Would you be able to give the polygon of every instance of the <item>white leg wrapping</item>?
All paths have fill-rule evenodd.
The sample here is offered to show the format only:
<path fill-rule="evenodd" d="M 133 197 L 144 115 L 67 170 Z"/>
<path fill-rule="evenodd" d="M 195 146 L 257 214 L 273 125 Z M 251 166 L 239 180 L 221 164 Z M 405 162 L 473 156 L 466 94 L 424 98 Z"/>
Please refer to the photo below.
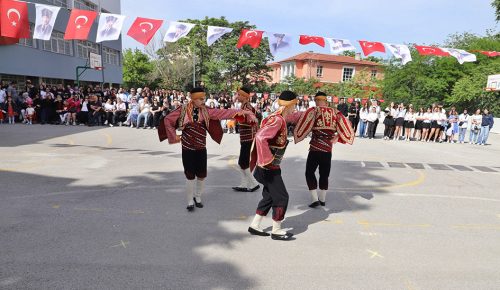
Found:
<path fill-rule="evenodd" d="M 244 188 L 248 188 L 248 181 L 245 170 L 244 170 L 240 168 L 240 173 L 241 181 L 239 186 L 238 187 Z"/>
<path fill-rule="evenodd" d="M 197 179 L 196 182 L 196 190 L 194 194 L 197 202 L 201 202 L 201 195 L 203 194 L 204 190 L 204 178 L 203 180 Z"/>
<path fill-rule="evenodd" d="M 255 179 L 251 172 L 249 168 L 248 168 L 244 170 L 244 173 L 246 177 L 247 183 L 247 188 L 251 189 L 255 187 L 260 184 L 255 180 Z"/>
<path fill-rule="evenodd" d="M 323 202 L 327 201 L 326 200 L 326 190 L 320 190 L 319 192 L 319 196 L 318 196 L 320 201 Z"/>
<path fill-rule="evenodd" d="M 287 234 L 286 233 L 286 231 L 282 230 L 281 227 L 281 221 L 275 221 L 273 220 L 272 234 L 283 235 Z"/>
<path fill-rule="evenodd" d="M 256 230 L 261 231 L 263 231 L 260 226 L 261 222 L 262 222 L 263 216 L 256 214 L 250 226 L 251 227 Z"/>
<path fill-rule="evenodd" d="M 310 190 L 312 201 L 313 203 L 318 201 L 318 194 L 316 189 L 312 190 Z"/>
<path fill-rule="evenodd" d="M 186 183 L 186 196 L 188 204 L 189 205 L 193 205 L 194 203 L 193 199 L 193 195 L 195 187 L 195 180 L 187 180 Z"/>

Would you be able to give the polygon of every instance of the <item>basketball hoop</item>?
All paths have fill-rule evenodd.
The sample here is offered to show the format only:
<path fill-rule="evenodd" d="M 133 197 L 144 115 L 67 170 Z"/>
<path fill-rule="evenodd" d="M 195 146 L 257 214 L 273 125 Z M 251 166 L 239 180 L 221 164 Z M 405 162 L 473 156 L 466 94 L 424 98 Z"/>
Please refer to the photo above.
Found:
<path fill-rule="evenodd" d="M 94 69 L 100 71 L 104 69 L 104 67 L 103 67 L 98 66 L 94 67 Z"/>

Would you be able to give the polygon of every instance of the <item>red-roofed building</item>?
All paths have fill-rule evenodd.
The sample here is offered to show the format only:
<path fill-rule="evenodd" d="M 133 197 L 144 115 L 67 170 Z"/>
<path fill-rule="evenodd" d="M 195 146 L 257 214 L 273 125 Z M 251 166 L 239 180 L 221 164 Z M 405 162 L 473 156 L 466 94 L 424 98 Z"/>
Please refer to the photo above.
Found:
<path fill-rule="evenodd" d="M 383 79 L 383 66 L 375 62 L 363 60 L 358 60 L 352 57 L 346 56 L 341 56 L 308 52 L 305 52 L 283 60 L 268 64 L 273 69 L 270 73 L 272 78 L 271 83 L 279 83 L 285 78 L 292 75 L 298 78 L 304 78 L 308 79 L 313 78 L 319 79 L 323 83 L 337 83 L 351 80 L 358 72 L 365 71 L 370 78 Z"/>

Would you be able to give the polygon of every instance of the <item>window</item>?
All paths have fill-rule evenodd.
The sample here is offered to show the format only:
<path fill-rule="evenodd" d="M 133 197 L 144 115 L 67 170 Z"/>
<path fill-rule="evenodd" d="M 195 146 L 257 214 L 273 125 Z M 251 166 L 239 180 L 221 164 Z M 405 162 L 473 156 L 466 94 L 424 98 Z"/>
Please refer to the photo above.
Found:
<path fill-rule="evenodd" d="M 377 70 L 372 70 L 371 73 L 371 79 L 374 80 L 376 79 L 377 75 Z"/>
<path fill-rule="evenodd" d="M 68 0 L 45 0 L 48 2 L 53 5 L 65 8 L 68 8 L 67 1 Z"/>
<path fill-rule="evenodd" d="M 92 53 L 100 54 L 100 46 L 99 44 L 88 41 L 84 41 L 78 40 L 77 45 L 77 56 L 81 58 L 88 59 L 89 57 L 89 52 L 94 52 Z"/>
<path fill-rule="evenodd" d="M 35 48 L 36 48 L 36 41 L 33 39 L 34 25 L 33 23 L 30 23 L 30 28 L 29 26 L 30 33 L 30 37 L 25 39 L 26 38 L 20 38 L 18 44 L 24 46 Z"/>
<path fill-rule="evenodd" d="M 343 67 L 342 80 L 344 82 L 349 81 L 353 78 L 355 71 L 354 67 Z"/>
<path fill-rule="evenodd" d="M 65 40 L 64 38 L 64 34 L 60 32 L 54 31 L 53 30 L 50 40 L 46 41 L 43 41 L 43 50 L 49 51 L 53 52 L 72 56 L 73 54 L 73 48 L 72 41 L 70 40 Z"/>
<path fill-rule="evenodd" d="M 115 65 L 118 66 L 120 65 L 120 53 L 118 50 L 110 49 L 112 48 L 103 47 L 103 62 L 109 64 Z"/>
<path fill-rule="evenodd" d="M 95 11 L 97 11 L 97 6 L 94 4 L 88 1 L 82 0 L 74 0 L 74 8 L 79 9 Z"/>
<path fill-rule="evenodd" d="M 46 84 L 48 86 L 58 86 L 60 84 L 64 84 L 64 80 L 63 79 L 47 78 L 42 78 L 42 82 Z"/>
<path fill-rule="evenodd" d="M 323 75 L 323 66 L 317 66 L 316 77 L 321 78 Z"/>
<path fill-rule="evenodd" d="M 295 75 L 295 65 L 292 61 L 292 63 L 286 63 L 281 65 L 281 79 L 283 79 L 289 76 L 291 76 Z"/>

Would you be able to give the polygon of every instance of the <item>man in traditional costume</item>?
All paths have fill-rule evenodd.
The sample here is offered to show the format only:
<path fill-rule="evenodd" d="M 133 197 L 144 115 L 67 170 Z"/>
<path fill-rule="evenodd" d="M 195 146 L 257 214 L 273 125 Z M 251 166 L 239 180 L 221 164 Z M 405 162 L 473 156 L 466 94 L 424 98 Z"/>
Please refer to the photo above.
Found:
<path fill-rule="evenodd" d="M 307 159 L 305 175 L 307 184 L 311 195 L 312 201 L 309 207 L 313 208 L 326 205 L 326 192 L 328 189 L 328 180 L 330 172 L 333 144 L 337 142 L 353 145 L 355 133 L 346 117 L 339 111 L 328 106 L 326 93 L 318 92 L 315 96 L 316 107 L 310 108 L 303 112 L 298 112 L 291 115 L 287 118 L 287 122 L 296 124 L 294 131 L 294 142 L 297 143 L 303 140 L 312 132 L 309 151 Z M 319 193 L 317 192 L 318 186 L 318 181 L 314 173 L 319 166 Z"/>
<path fill-rule="evenodd" d="M 256 135 L 251 157 L 251 168 L 255 168 L 254 175 L 258 182 L 263 184 L 262 199 L 258 204 L 255 216 L 248 230 L 252 235 L 269 236 L 270 234 L 263 231 L 260 225 L 263 217 L 267 215 L 271 208 L 273 211 L 272 216 L 273 222 L 271 238 L 275 240 L 288 240 L 292 239 L 293 234 L 282 229 L 281 225 L 287 209 L 289 197 L 282 178 L 280 164 L 286 149 L 288 143 L 287 136 L 287 125 L 285 119 L 286 116 L 294 111 L 297 100 L 296 94 L 290 91 L 283 91 L 280 95 L 278 101 L 279 108 L 273 113 L 263 120 L 260 128 Z"/>
<path fill-rule="evenodd" d="M 244 192 L 253 192 L 260 188 L 260 186 L 253 176 L 250 170 L 250 154 L 252 145 L 259 125 L 255 122 L 250 123 L 244 121 L 239 123 L 240 145 L 240 153 L 238 161 L 238 164 L 240 168 L 241 182 L 239 186 L 233 187 L 233 190 Z M 238 89 L 234 97 L 234 101 L 240 100 L 241 106 L 241 110 L 248 111 L 255 115 L 256 111 L 252 106 L 250 102 L 250 89 L 244 87 L 239 89 Z"/>
<path fill-rule="evenodd" d="M 168 114 L 160 124 L 158 131 L 160 141 L 168 139 L 169 144 L 182 143 L 182 159 L 186 180 L 186 195 L 188 204 L 187 211 L 193 211 L 195 207 L 203 208 L 201 197 L 204 190 L 204 180 L 207 175 L 207 162 L 206 135 L 207 131 L 213 140 L 220 144 L 223 134 L 220 120 L 227 119 L 237 118 L 249 123 L 256 122 L 255 116 L 251 112 L 234 109 L 223 109 L 207 108 L 205 105 L 205 91 L 201 88 L 194 88 L 190 93 L 191 99 L 188 103 L 180 107 Z M 182 135 L 176 135 L 176 129 L 182 130 Z"/>

